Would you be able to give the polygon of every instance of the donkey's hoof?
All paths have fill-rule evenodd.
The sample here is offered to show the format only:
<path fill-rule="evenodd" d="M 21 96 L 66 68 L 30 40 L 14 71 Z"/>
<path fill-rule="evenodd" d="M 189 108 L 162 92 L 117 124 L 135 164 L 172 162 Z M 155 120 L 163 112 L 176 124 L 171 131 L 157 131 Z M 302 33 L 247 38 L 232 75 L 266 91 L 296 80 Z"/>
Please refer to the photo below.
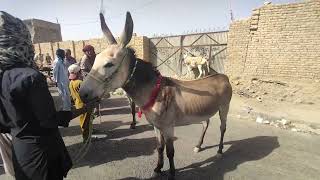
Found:
<path fill-rule="evenodd" d="M 223 154 L 224 153 L 220 153 L 218 152 L 216 156 L 218 158 L 222 158 Z"/>
<path fill-rule="evenodd" d="M 169 180 L 175 180 L 175 176 L 174 176 L 171 174 L 169 174 L 167 178 Z"/>
<path fill-rule="evenodd" d="M 152 177 L 152 178 L 156 178 L 161 176 L 161 171 L 158 172 L 154 171 L 153 170 Z"/>
<path fill-rule="evenodd" d="M 136 125 L 135 124 L 131 124 L 130 127 L 130 129 L 135 129 L 136 127 Z"/>
<path fill-rule="evenodd" d="M 196 153 L 200 152 L 201 149 L 198 147 L 194 147 L 194 150 L 192 150 Z"/>

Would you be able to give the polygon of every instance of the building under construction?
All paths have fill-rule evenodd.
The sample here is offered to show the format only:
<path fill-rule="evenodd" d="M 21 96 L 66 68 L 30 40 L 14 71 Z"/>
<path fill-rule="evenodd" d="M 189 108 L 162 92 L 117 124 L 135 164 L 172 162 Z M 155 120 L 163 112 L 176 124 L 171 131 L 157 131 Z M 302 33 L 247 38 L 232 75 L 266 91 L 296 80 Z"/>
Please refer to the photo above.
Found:
<path fill-rule="evenodd" d="M 29 20 L 24 20 L 24 22 L 27 26 L 30 32 L 33 44 L 34 43 L 53 42 L 57 42 L 62 41 L 61 29 L 60 24 L 50 22 L 37 19 L 27 19 Z"/>

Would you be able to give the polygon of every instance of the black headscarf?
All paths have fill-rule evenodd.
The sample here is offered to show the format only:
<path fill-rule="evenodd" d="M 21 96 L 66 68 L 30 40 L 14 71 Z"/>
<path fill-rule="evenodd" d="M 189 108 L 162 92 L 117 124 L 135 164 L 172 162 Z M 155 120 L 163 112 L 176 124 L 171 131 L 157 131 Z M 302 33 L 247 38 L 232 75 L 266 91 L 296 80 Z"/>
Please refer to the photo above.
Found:
<path fill-rule="evenodd" d="M 6 12 L 0 11 L 0 72 L 11 67 L 18 65 L 26 65 L 35 68 L 36 66 L 34 59 L 34 49 L 32 43 L 30 34 L 25 24 L 19 19 L 14 17 Z"/>
<path fill-rule="evenodd" d="M 65 51 L 62 49 L 57 49 L 56 52 L 56 54 L 58 57 L 59 58 L 63 61 L 65 57 Z"/>

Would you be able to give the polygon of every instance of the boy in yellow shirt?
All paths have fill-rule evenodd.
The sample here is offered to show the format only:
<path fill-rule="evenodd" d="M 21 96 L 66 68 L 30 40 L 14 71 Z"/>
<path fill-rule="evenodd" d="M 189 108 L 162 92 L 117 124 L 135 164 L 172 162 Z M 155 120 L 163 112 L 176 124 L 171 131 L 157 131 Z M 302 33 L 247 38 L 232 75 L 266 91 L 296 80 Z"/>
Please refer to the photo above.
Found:
<path fill-rule="evenodd" d="M 85 105 L 84 104 L 81 99 L 79 93 L 81 82 L 82 84 L 81 71 L 80 73 L 81 68 L 77 64 L 73 64 L 68 67 L 69 74 L 69 78 L 70 82 L 69 85 L 70 93 L 75 105 L 76 109 L 79 109 L 83 107 Z M 83 141 L 84 143 L 87 139 L 89 134 L 89 128 L 90 114 L 93 112 L 87 112 L 87 113 L 80 115 L 80 126 L 82 131 Z"/>

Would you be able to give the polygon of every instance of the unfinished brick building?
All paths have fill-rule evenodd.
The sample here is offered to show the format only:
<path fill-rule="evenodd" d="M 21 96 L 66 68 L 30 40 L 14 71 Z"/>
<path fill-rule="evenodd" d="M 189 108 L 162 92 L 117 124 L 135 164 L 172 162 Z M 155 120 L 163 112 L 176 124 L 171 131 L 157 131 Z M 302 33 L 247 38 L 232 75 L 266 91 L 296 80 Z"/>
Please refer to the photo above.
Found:
<path fill-rule="evenodd" d="M 50 22 L 37 19 L 27 19 L 29 20 L 24 20 L 24 22 L 27 26 L 31 34 L 31 36 L 33 43 L 53 42 L 57 42 L 62 41 L 61 29 L 60 24 L 58 24 Z"/>

